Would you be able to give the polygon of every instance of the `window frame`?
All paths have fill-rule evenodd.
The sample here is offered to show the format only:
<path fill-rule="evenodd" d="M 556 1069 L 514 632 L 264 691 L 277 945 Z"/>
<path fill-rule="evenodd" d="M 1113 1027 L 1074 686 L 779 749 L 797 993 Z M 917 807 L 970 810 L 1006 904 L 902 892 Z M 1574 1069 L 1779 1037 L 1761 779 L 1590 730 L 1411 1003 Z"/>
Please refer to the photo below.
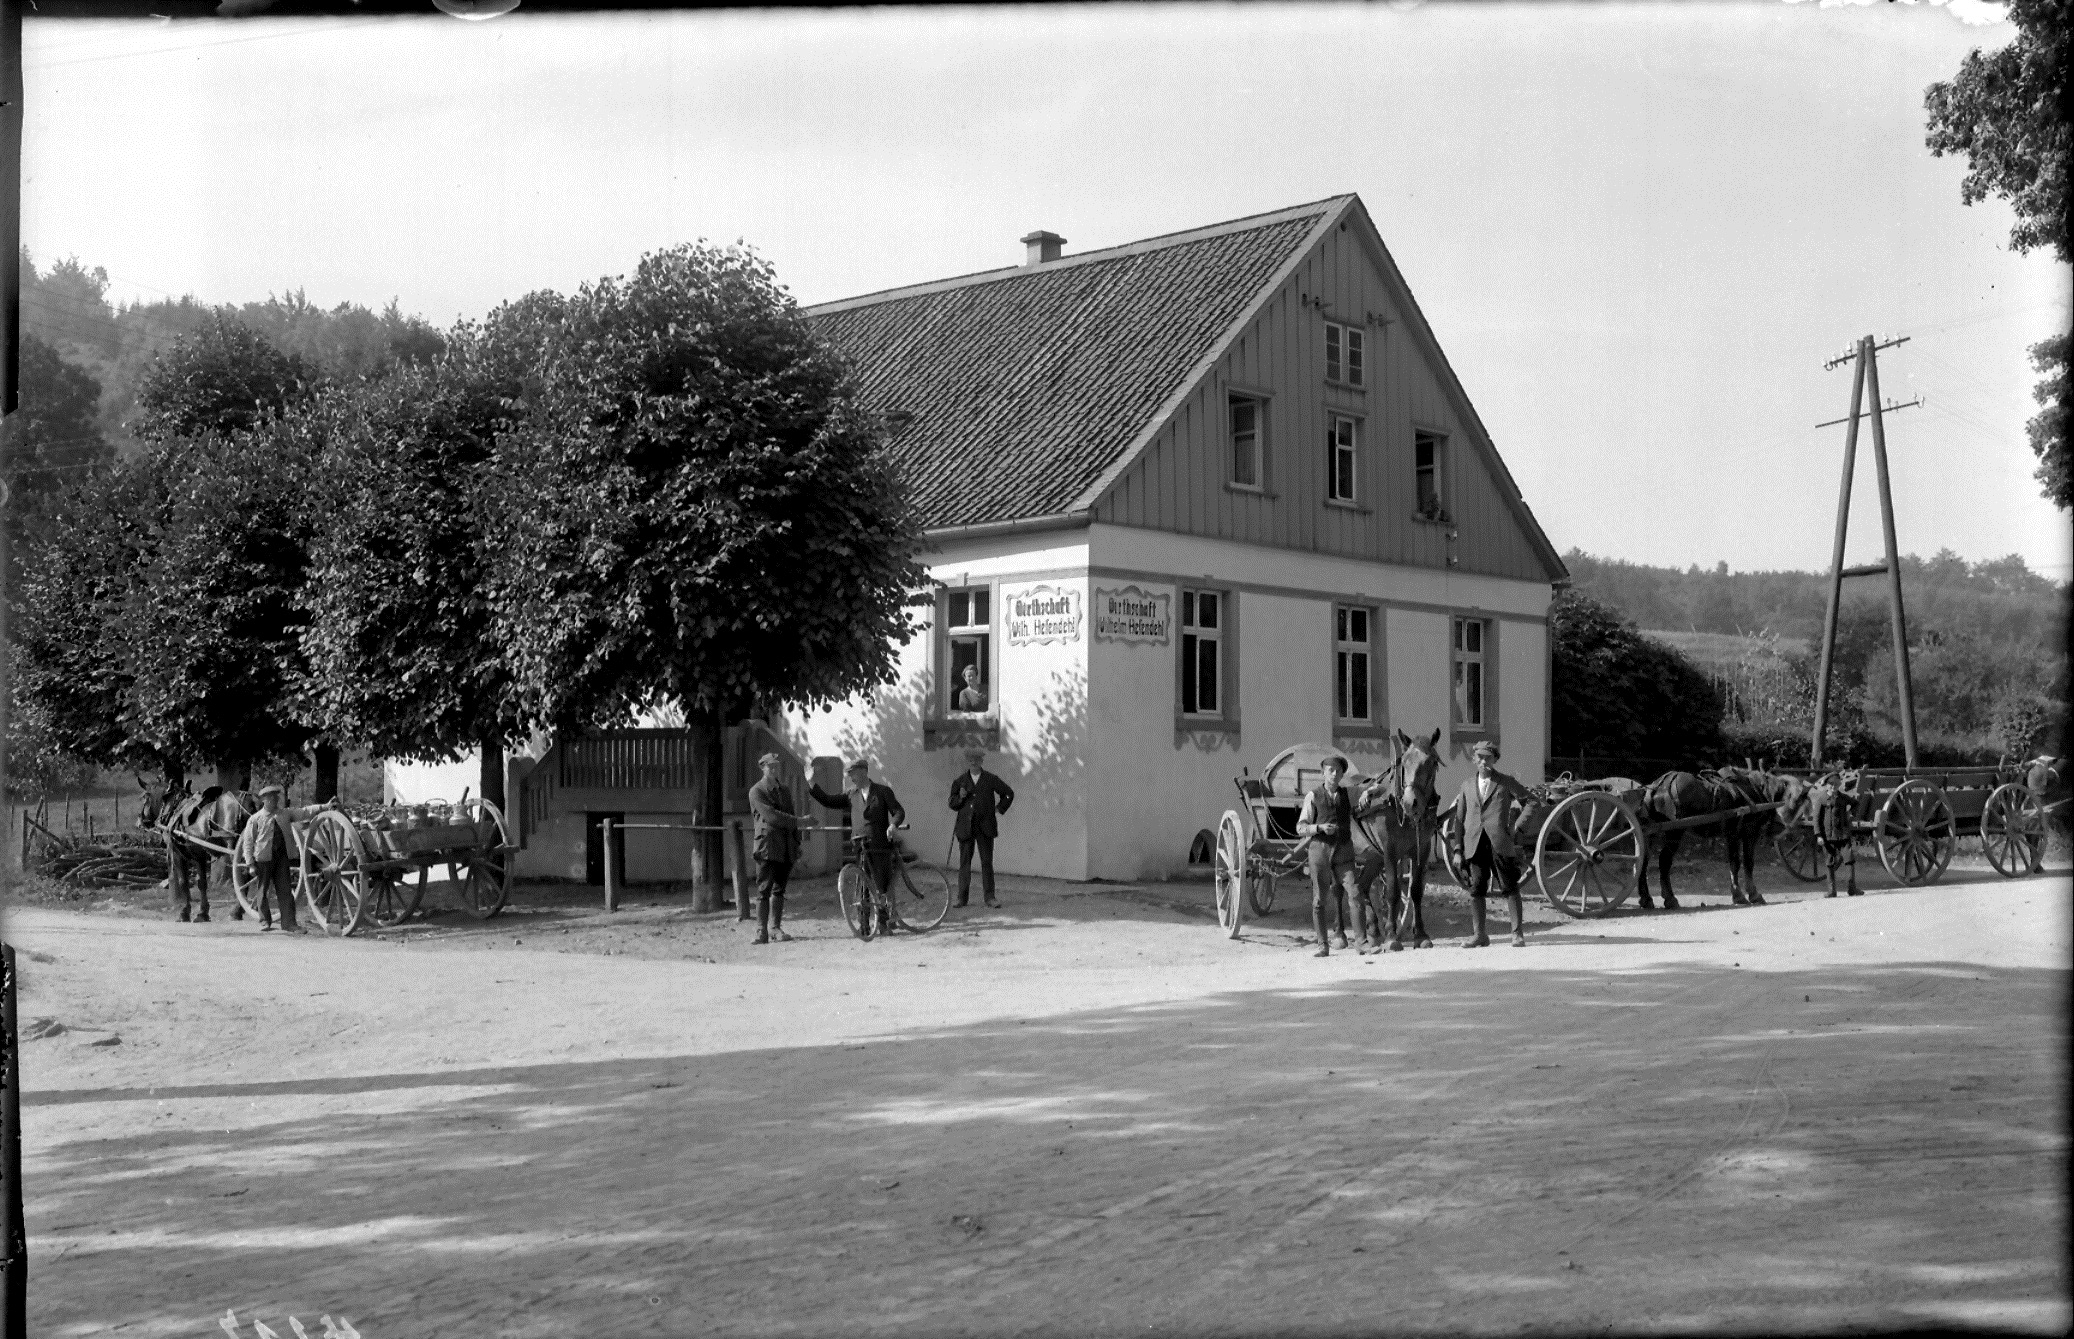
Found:
<path fill-rule="evenodd" d="M 1365 325 L 1327 320 L 1323 322 L 1325 329 L 1324 363 L 1325 380 L 1332 385 L 1355 390 L 1367 389 L 1366 329 Z"/>
<path fill-rule="evenodd" d="M 996 700 L 996 657 L 998 653 L 998 583 L 987 580 L 976 583 L 944 586 L 939 596 L 939 645 L 943 698 L 936 714 L 943 719 L 965 719 L 993 714 Z M 953 705 L 960 687 L 955 658 L 955 643 L 975 636 L 983 639 L 980 658 L 981 683 L 987 694 L 988 706 L 980 712 L 963 711 Z M 970 597 L 977 594 L 986 597 L 988 619 L 983 623 L 969 622 L 953 626 L 949 617 L 952 603 L 957 596 Z"/>
<path fill-rule="evenodd" d="M 1452 524 L 1447 500 L 1451 493 L 1451 471 L 1449 467 L 1449 434 L 1441 430 L 1414 425 L 1412 456 L 1412 514 L 1415 519 L 1435 524 Z M 1431 471 L 1434 490 L 1434 507 L 1429 511 L 1424 505 L 1419 492 L 1419 479 L 1422 472 L 1418 460 L 1420 447 L 1430 441 L 1433 446 Z"/>
<path fill-rule="evenodd" d="M 1488 611 L 1471 609 L 1454 611 L 1449 616 L 1447 651 L 1450 733 L 1454 739 L 1498 741 L 1500 713 L 1499 679 L 1500 619 Z M 1474 663 L 1479 665 L 1479 722 L 1471 723 L 1462 718 L 1462 703 L 1455 690 L 1456 666 Z M 1457 631 L 1470 622 L 1480 625 L 1479 648 L 1476 652 L 1457 651 Z M 1472 654 L 1477 658 L 1474 662 L 1464 659 Z"/>
<path fill-rule="evenodd" d="M 1380 661 L 1381 637 L 1380 607 L 1370 604 L 1335 601 L 1332 606 L 1333 678 L 1333 719 L 1335 735 L 1385 732 L 1384 698 L 1377 670 Z M 1347 658 L 1354 655 L 1365 657 L 1366 714 L 1356 717 L 1342 711 L 1343 695 L 1349 662 Z M 1360 615 L 1365 625 L 1365 637 L 1358 642 L 1340 632 L 1343 624 L 1351 624 L 1354 615 Z"/>
<path fill-rule="evenodd" d="M 1327 501 L 1347 505 L 1359 505 L 1360 445 L 1363 422 L 1361 416 L 1337 411 L 1327 411 Z M 1339 492 L 1341 455 L 1347 458 L 1348 492 Z M 1339 429 L 1343 426 L 1348 429 L 1349 440 L 1343 447 L 1339 439 Z"/>
<path fill-rule="evenodd" d="M 1222 436 L 1225 446 L 1226 486 L 1235 490 L 1265 495 L 1268 491 L 1267 466 L 1268 455 L 1269 401 L 1267 396 L 1250 390 L 1228 387 L 1225 392 L 1225 411 Z M 1238 431 L 1235 421 L 1235 411 L 1241 403 L 1252 405 L 1254 412 L 1252 435 L 1252 481 L 1238 479 Z"/>
<path fill-rule="evenodd" d="M 1176 582 L 1174 624 L 1174 664 L 1175 686 L 1174 709 L 1177 747 L 1185 734 L 1208 731 L 1236 735 L 1239 731 L 1239 604 L 1236 590 L 1212 581 Z M 1194 626 L 1192 609 L 1195 598 L 1205 595 L 1215 596 L 1218 603 L 1217 643 L 1218 709 L 1213 713 L 1183 711 L 1187 693 L 1191 642 L 1200 642 L 1200 630 Z M 1192 620 L 1184 625 L 1184 616 Z"/>

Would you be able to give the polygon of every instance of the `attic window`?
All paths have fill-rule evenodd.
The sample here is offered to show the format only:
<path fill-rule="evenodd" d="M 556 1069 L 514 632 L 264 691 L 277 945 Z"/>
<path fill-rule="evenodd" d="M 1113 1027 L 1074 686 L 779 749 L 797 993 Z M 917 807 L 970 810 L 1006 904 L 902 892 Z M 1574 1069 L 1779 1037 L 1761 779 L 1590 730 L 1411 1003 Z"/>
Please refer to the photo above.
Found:
<path fill-rule="evenodd" d="M 1325 325 L 1326 353 L 1326 380 L 1352 387 L 1365 386 L 1365 329 L 1327 321 Z"/>
<path fill-rule="evenodd" d="M 1231 482 L 1236 486 L 1252 489 L 1263 488 L 1262 454 L 1264 425 L 1264 402 L 1258 398 L 1234 394 L 1229 397 L 1229 415 L 1231 454 Z"/>

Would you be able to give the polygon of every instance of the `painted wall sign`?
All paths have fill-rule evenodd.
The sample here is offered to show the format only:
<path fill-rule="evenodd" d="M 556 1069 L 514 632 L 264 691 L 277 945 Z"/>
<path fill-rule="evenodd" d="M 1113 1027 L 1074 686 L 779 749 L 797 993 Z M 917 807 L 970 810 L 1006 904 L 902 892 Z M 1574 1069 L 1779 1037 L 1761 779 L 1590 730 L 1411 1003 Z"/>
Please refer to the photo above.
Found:
<path fill-rule="evenodd" d="M 1074 643 L 1080 640 L 1084 598 L 1079 590 L 1042 583 L 1028 587 L 1003 591 L 1003 601 L 1008 643 L 1013 647 L 1046 643 Z"/>
<path fill-rule="evenodd" d="M 1120 588 L 1095 588 L 1093 634 L 1096 639 L 1115 642 L 1167 645 L 1170 641 L 1172 597 L 1170 592 L 1150 593 L 1135 585 Z"/>

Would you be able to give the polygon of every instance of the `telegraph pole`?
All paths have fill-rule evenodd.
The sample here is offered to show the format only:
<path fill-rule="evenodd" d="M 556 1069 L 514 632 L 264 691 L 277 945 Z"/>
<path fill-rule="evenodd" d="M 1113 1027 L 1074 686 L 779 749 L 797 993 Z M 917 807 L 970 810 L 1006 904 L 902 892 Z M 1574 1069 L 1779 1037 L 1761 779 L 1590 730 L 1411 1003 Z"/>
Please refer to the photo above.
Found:
<path fill-rule="evenodd" d="M 1848 422 L 1835 528 L 1810 757 L 1811 770 L 1820 771 L 1828 714 L 1843 579 L 1852 577 L 1885 574 L 1888 578 L 1890 618 L 1906 765 L 1913 769 L 1917 763 L 1917 745 L 1899 560 L 1884 434 L 1883 409 L 1902 409 L 1921 402 L 1883 407 L 1880 398 L 1876 352 L 1907 342 L 1908 337 L 1878 343 L 1870 334 L 1859 339 L 1851 353 L 1827 361 L 1825 371 L 1849 361 L 1855 364 L 1850 411 L 1846 420 L 1832 420 L 1817 427 Z M 1843 566 L 1855 465 L 1855 455 L 1861 412 L 1869 388 L 1870 412 L 1885 553 L 1884 563 L 1847 568 Z"/>

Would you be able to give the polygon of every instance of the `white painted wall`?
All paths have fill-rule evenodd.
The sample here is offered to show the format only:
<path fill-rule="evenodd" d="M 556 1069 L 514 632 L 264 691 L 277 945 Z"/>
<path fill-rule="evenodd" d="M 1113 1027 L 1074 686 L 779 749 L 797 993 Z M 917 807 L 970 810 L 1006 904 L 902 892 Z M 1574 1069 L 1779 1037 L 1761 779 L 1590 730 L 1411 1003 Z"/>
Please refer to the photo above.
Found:
<path fill-rule="evenodd" d="M 480 794 L 481 765 L 478 753 L 472 751 L 462 759 L 445 763 L 419 763 L 390 760 L 384 762 L 384 802 L 388 804 L 419 804 L 437 800 L 452 801 L 460 799 L 464 791 L 473 797 Z"/>

